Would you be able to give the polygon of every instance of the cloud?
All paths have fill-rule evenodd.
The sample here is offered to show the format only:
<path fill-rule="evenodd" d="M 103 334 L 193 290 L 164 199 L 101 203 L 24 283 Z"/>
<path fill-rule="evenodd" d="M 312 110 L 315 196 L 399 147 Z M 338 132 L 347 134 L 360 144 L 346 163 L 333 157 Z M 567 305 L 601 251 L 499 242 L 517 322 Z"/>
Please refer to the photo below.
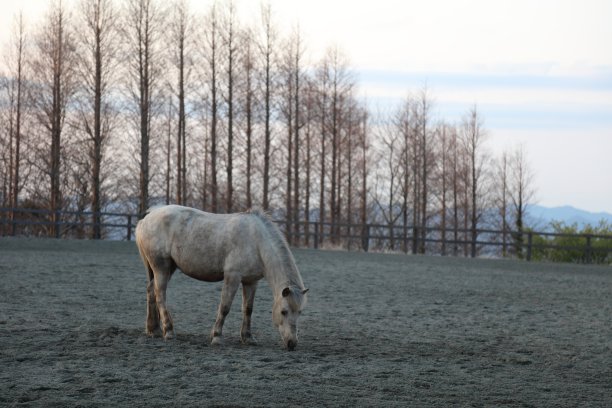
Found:
<path fill-rule="evenodd" d="M 552 69 L 560 73 L 584 72 L 584 67 L 612 66 L 612 55 L 609 51 L 609 40 L 612 36 L 612 25 L 608 22 L 612 11 L 612 3 L 608 0 L 497 0 L 438 0 L 422 1 L 384 0 L 349 2 L 345 0 L 271 0 L 279 24 L 284 26 L 293 25 L 299 22 L 312 53 L 319 56 L 328 45 L 337 45 L 346 51 L 358 69 L 388 69 L 420 71 L 446 71 L 497 70 L 501 65 L 539 68 L 538 73 L 548 72 Z"/>
<path fill-rule="evenodd" d="M 476 104 L 483 113 L 488 125 L 497 128 L 539 128 L 562 129 L 568 127 L 585 130 L 597 127 L 612 126 L 612 69 L 600 71 L 597 75 L 587 76 L 524 75 L 477 74 L 471 73 L 425 73 L 370 71 L 360 72 L 360 79 L 363 91 L 371 103 L 389 108 L 393 108 L 411 92 L 421 88 L 425 85 L 429 88 L 442 117 L 449 120 L 460 117 L 471 105 Z"/>

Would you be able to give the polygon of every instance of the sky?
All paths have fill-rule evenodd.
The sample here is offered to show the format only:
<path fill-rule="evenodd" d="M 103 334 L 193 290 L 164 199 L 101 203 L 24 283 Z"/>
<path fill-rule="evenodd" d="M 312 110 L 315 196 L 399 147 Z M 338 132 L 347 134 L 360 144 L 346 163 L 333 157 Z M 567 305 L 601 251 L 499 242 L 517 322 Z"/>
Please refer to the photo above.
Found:
<path fill-rule="evenodd" d="M 612 23 L 612 0 L 384 0 L 368 1 L 334 0 L 270 0 L 276 24 L 284 34 L 299 24 L 310 58 L 315 61 L 331 46 L 338 46 L 348 58 L 358 81 L 360 95 L 375 109 L 393 106 L 426 85 L 435 103 L 434 113 L 437 118 L 459 123 L 463 114 L 475 104 L 482 115 L 488 135 L 488 147 L 494 154 L 523 145 L 535 177 L 536 203 L 548 207 L 568 205 L 594 212 L 612 212 Z M 11 18 L 21 7 L 30 21 L 35 21 L 48 5 L 48 0 L 0 0 L 3 12 L 0 18 L 0 42 L 6 42 L 9 35 Z M 236 0 L 238 10 L 244 20 L 258 21 L 260 2 L 255 0 Z M 210 1 L 192 0 L 193 9 L 205 9 Z"/>

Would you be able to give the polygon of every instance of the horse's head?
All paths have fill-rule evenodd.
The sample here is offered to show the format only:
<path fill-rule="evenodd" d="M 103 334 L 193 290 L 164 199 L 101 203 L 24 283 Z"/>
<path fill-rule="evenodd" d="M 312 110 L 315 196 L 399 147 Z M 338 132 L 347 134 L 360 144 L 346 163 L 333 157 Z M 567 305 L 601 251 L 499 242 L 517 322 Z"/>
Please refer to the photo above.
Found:
<path fill-rule="evenodd" d="M 298 333 L 297 322 L 302 310 L 306 303 L 306 294 L 309 289 L 302 289 L 285 287 L 280 295 L 275 298 L 272 314 L 273 314 L 273 322 L 278 329 L 285 347 L 290 351 L 294 350 L 297 345 L 298 339 Z"/>

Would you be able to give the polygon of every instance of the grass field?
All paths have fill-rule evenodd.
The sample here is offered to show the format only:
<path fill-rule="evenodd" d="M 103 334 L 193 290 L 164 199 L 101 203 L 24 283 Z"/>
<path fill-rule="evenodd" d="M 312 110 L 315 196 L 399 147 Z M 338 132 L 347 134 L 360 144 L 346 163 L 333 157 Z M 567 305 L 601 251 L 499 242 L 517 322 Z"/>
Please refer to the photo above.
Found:
<path fill-rule="evenodd" d="M 271 321 L 272 297 L 266 282 L 259 283 L 252 326 L 259 345 L 246 347 L 239 343 L 240 299 L 236 299 L 225 326 L 226 344 L 221 348 L 210 348 L 208 341 L 222 285 L 198 282 L 176 272 L 169 285 L 168 300 L 178 338 L 170 342 L 144 335 L 145 307 L 145 273 L 134 243 L 0 238 L 0 406 L 332 406 L 612 406 L 612 268 L 604 267 L 530 263 L 504 260 L 479 260 L 433 257 L 298 250 L 293 251 L 309 292 L 309 303 L 300 321 L 300 342 L 295 352 L 284 351 Z"/>

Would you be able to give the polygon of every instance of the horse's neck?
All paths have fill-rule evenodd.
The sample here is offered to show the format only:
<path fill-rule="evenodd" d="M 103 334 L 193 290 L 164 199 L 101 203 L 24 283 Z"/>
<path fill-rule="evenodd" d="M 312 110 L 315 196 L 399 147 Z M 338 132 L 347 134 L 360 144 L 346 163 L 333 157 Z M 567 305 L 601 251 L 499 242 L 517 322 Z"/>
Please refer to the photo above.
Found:
<path fill-rule="evenodd" d="M 261 255 L 264 265 L 264 275 L 275 295 L 278 295 L 284 288 L 292 286 L 302 287 L 300 276 L 287 247 L 276 248 L 271 245 L 268 245 L 261 249 Z"/>

